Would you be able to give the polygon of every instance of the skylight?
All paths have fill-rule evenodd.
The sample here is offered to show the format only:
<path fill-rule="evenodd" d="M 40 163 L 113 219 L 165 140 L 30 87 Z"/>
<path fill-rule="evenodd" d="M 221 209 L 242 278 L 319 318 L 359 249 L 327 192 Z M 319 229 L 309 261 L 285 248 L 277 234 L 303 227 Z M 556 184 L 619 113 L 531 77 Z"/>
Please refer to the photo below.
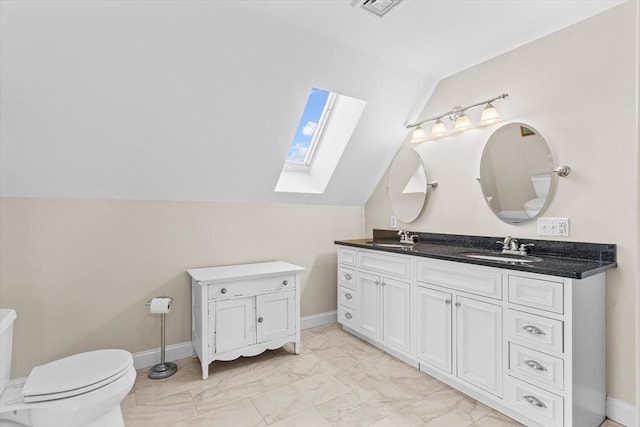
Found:
<path fill-rule="evenodd" d="M 323 193 L 353 133 L 366 105 L 365 101 L 314 87 L 308 96 L 307 102 L 287 153 L 286 159 L 274 191 L 279 192 L 285 192 L 319 194 Z"/>
<path fill-rule="evenodd" d="M 312 88 L 292 142 L 287 157 L 287 163 L 291 166 L 310 166 L 316 149 L 321 140 L 330 116 L 335 98 L 334 94 L 324 89 Z"/>

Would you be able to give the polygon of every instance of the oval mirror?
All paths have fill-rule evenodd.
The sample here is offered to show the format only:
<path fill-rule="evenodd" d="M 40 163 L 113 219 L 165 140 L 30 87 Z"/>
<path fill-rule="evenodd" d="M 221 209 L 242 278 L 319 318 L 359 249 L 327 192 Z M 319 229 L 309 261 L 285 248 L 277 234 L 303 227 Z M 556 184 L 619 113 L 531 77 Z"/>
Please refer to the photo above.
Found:
<path fill-rule="evenodd" d="M 496 130 L 487 141 L 482 153 L 480 168 L 480 182 L 485 201 L 496 216 L 503 221 L 510 224 L 519 224 L 529 222 L 541 215 L 549 204 L 555 188 L 557 177 L 554 173 L 554 163 L 550 149 L 543 137 L 530 125 L 522 123 L 510 123 Z"/>
<path fill-rule="evenodd" d="M 407 148 L 402 148 L 395 157 L 390 167 L 388 181 L 388 192 L 391 205 L 394 214 L 400 222 L 408 223 L 413 222 L 421 213 L 425 204 L 428 188 L 426 171 L 420 155 L 415 150 Z"/>

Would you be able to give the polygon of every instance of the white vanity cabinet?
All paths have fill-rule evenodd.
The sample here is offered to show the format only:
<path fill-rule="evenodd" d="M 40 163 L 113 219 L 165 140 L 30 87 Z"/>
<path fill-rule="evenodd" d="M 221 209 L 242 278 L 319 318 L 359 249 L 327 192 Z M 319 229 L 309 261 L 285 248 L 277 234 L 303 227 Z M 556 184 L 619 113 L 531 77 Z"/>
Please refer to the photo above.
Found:
<path fill-rule="evenodd" d="M 341 248 L 339 252 L 339 259 L 343 261 L 338 270 L 339 295 L 338 308 L 338 321 L 349 328 L 384 345 L 389 350 L 403 354 L 411 354 L 411 301 L 410 260 L 406 257 L 378 253 L 374 251 L 356 250 Z"/>
<path fill-rule="evenodd" d="M 300 272 L 305 269 L 285 262 L 273 262 L 205 268 L 188 269 L 192 284 L 192 343 L 196 354 L 201 362 L 203 379 L 208 378 L 208 365 L 215 360 L 232 360 L 241 356 L 251 356 L 259 354 L 268 349 L 274 349 L 293 341 L 295 353 L 299 353 L 300 337 Z"/>
<path fill-rule="evenodd" d="M 470 265 L 457 265 L 446 261 L 434 260 L 417 260 L 416 310 L 417 314 L 417 358 L 422 365 L 438 369 L 498 397 L 502 397 L 503 389 L 503 308 L 500 301 L 501 293 L 501 274 L 488 272 L 484 268 Z M 477 295 L 459 292 L 459 289 L 475 291 Z M 495 301 L 480 295 L 486 295 L 496 299 Z"/>
<path fill-rule="evenodd" d="M 604 420 L 606 411 L 605 275 L 602 271 L 581 279 L 530 273 L 523 266 L 522 271 L 339 245 L 338 270 L 338 316 L 345 329 L 388 351 L 436 378 L 528 426 L 541 427 L 597 427 Z M 408 319 L 399 313 L 411 313 Z"/>

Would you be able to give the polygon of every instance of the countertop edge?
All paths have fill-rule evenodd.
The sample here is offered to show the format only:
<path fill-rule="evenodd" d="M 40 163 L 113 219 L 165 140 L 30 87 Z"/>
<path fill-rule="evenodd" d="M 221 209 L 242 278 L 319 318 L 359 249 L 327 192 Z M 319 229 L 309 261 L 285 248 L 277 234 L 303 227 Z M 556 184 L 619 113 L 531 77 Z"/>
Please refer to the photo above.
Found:
<path fill-rule="evenodd" d="M 538 274 L 575 279 L 583 279 L 606 271 L 617 267 L 617 262 L 608 262 L 604 265 L 586 270 L 581 271 L 556 269 L 534 264 L 521 264 L 507 263 L 477 259 L 460 256 L 433 253 L 413 251 L 408 251 L 401 249 L 374 246 L 369 244 L 352 241 L 336 240 L 333 244 L 402 255 L 414 256 L 462 263 L 524 272 Z M 547 257 L 556 260 L 563 258 L 555 257 Z M 371 239 L 357 239 L 360 240 L 373 240 Z M 589 261 L 595 262 L 595 260 L 582 260 Z"/>

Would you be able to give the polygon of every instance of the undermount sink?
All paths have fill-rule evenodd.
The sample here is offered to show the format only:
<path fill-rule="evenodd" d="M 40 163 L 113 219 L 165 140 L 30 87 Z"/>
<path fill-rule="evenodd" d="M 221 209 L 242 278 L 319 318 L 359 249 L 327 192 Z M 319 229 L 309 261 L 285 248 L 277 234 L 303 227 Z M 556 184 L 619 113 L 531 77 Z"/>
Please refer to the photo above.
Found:
<path fill-rule="evenodd" d="M 460 255 L 470 258 L 492 261 L 512 262 L 517 263 L 534 263 L 543 261 L 543 259 L 538 257 L 526 255 L 506 254 L 498 253 L 494 254 L 488 253 L 463 253 Z"/>
<path fill-rule="evenodd" d="M 372 246 L 391 248 L 409 249 L 414 248 L 412 244 L 389 243 L 380 243 L 373 241 L 367 241 L 366 243 L 374 245 Z"/>

